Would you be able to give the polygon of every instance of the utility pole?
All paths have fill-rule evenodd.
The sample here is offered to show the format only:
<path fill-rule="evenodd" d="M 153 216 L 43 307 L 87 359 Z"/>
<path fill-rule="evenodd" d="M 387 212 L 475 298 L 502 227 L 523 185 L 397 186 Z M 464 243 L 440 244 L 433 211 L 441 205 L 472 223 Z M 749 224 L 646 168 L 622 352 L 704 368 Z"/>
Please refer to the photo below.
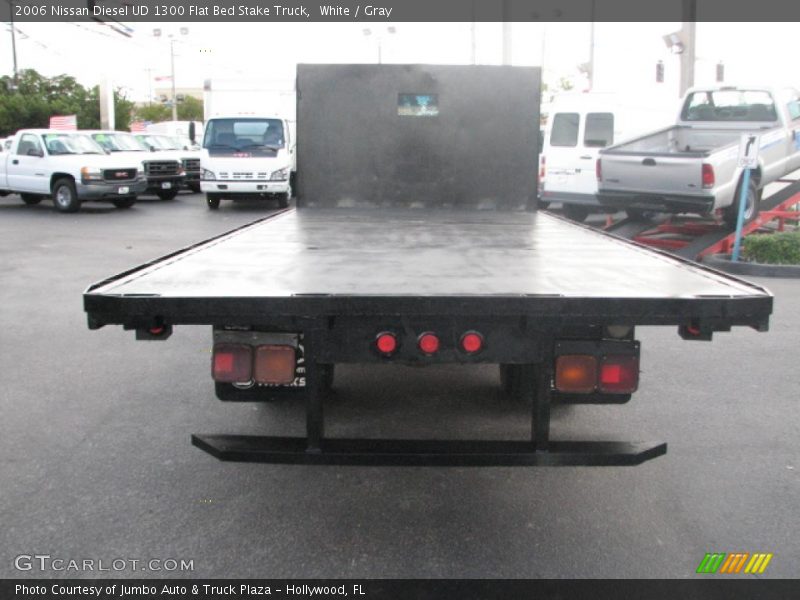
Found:
<path fill-rule="evenodd" d="M 512 24 L 510 20 L 511 16 L 511 0 L 503 0 L 502 5 L 502 65 L 510 65 L 512 58 Z"/>
<path fill-rule="evenodd" d="M 595 0 L 591 0 L 590 27 L 590 48 L 587 78 L 588 78 L 588 90 L 592 92 L 594 81 L 595 59 L 595 20 L 596 16 L 595 11 L 596 7 Z"/>
<path fill-rule="evenodd" d="M 171 80 L 172 102 L 172 120 L 177 122 L 177 104 L 176 95 L 175 72 L 174 49 L 174 44 L 175 40 L 171 36 L 170 41 L 171 69 Z"/>
<path fill-rule="evenodd" d="M 151 73 L 153 72 L 153 68 L 147 68 L 143 70 L 145 70 L 147 74 L 148 86 L 148 106 L 152 106 L 152 96 L 153 98 L 152 89 L 152 77 Z"/>
<path fill-rule="evenodd" d="M 9 0 L 10 12 L 10 24 L 12 45 L 13 67 L 13 85 L 16 90 L 18 83 L 18 72 L 16 48 L 15 31 L 15 27 L 13 18 L 14 14 L 14 4 L 13 0 Z"/>
<path fill-rule="evenodd" d="M 680 53 L 680 96 L 683 97 L 686 91 L 694 85 L 694 76 L 696 56 L 696 29 L 697 7 L 697 0 L 683 0 L 682 5 L 682 15 L 683 19 L 681 31 L 681 36 L 684 46 L 683 52 Z"/>

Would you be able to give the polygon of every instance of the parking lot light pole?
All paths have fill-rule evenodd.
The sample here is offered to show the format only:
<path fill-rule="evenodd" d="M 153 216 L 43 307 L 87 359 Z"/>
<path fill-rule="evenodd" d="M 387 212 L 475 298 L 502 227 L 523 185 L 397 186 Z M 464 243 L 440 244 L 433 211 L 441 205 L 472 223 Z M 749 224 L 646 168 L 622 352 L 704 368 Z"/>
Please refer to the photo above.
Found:
<path fill-rule="evenodd" d="M 377 52 L 378 64 L 382 64 L 382 41 L 383 37 L 382 33 L 376 29 L 375 36 L 377 43 Z M 387 26 L 386 29 L 386 34 L 395 34 L 397 29 L 393 26 Z M 362 31 L 365 36 L 369 37 L 373 35 L 373 32 L 371 28 L 364 28 Z"/>
<path fill-rule="evenodd" d="M 174 46 L 176 41 L 176 37 L 174 33 L 168 34 L 170 45 L 170 59 L 171 73 L 170 77 L 171 81 L 171 97 L 172 119 L 173 121 L 177 121 L 177 108 L 175 74 L 175 59 Z M 154 29 L 153 32 L 154 37 L 161 37 L 162 33 L 161 29 Z M 180 35 L 188 35 L 188 28 L 182 27 L 180 29 Z"/>

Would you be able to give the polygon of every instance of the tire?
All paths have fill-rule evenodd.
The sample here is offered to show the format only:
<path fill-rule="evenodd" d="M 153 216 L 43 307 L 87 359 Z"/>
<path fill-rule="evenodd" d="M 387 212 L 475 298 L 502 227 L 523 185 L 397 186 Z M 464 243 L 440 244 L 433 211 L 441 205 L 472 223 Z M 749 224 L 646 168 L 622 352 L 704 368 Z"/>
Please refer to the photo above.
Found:
<path fill-rule="evenodd" d="M 743 224 L 747 224 L 753 221 L 759 215 L 759 194 L 755 182 L 751 180 L 749 183 L 747 196 Z M 723 218 L 726 224 L 731 230 L 735 230 L 737 224 L 739 208 L 739 199 L 741 188 L 741 181 L 736 190 L 733 204 L 724 210 L 723 214 Z"/>
<path fill-rule="evenodd" d="M 647 222 L 652 220 L 653 213 L 651 211 L 647 211 L 639 209 L 630 208 L 625 210 L 628 219 L 635 222 Z"/>
<path fill-rule="evenodd" d="M 23 201 L 27 205 L 35 205 L 39 204 L 42 200 L 42 196 L 33 195 L 35 194 L 22 193 L 20 195 Z"/>
<path fill-rule="evenodd" d="M 78 197 L 74 181 L 70 178 L 65 177 L 57 180 L 54 184 L 52 190 L 52 194 L 54 206 L 59 212 L 66 213 L 73 213 L 78 211 L 80 207 L 80 201 Z"/>
<path fill-rule="evenodd" d="M 537 205 L 538 209 L 544 210 L 549 208 L 550 206 L 550 202 L 548 201 L 544 201 L 540 199 L 537 199 Z"/>
<path fill-rule="evenodd" d="M 156 194 L 160 199 L 165 201 L 172 200 L 178 195 L 178 191 L 177 186 L 169 189 L 160 189 L 156 191 Z"/>
<path fill-rule="evenodd" d="M 218 210 L 220 205 L 220 197 L 215 195 L 210 194 L 206 194 L 206 199 L 207 205 L 210 210 Z"/>
<path fill-rule="evenodd" d="M 277 195 L 278 203 L 278 207 L 282 209 L 288 208 L 291 191 L 286 193 L 279 194 Z"/>
<path fill-rule="evenodd" d="M 192 182 L 186 185 L 193 193 L 200 193 L 201 191 L 201 187 L 200 183 L 196 182 Z"/>
<path fill-rule="evenodd" d="M 563 204 L 562 209 L 563 213 L 567 218 L 576 222 L 581 222 L 585 221 L 589 214 L 589 210 L 586 206 L 571 204 Z"/>
<path fill-rule="evenodd" d="M 112 204 L 119 209 L 127 209 L 133 206 L 136 201 L 136 196 L 132 197 L 118 198 L 112 200 Z"/>

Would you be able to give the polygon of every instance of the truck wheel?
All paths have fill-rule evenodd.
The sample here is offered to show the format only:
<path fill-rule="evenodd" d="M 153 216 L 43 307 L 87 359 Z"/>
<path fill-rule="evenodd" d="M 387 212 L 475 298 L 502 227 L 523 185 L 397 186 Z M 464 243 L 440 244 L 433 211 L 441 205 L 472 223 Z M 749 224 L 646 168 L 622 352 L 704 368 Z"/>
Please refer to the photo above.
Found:
<path fill-rule="evenodd" d="M 629 208 L 624 210 L 628 219 L 635 222 L 647 222 L 652 220 L 654 213 L 651 211 L 647 211 L 633 208 Z"/>
<path fill-rule="evenodd" d="M 748 189 L 744 213 L 743 223 L 747 224 L 753 221 L 759 213 L 759 194 L 755 182 L 750 181 Z M 723 218 L 726 224 L 730 229 L 734 230 L 737 226 L 739 203 L 739 198 L 741 190 L 741 182 L 735 191 L 734 202 L 730 207 L 724 209 Z"/>
<path fill-rule="evenodd" d="M 136 197 L 131 197 L 119 198 L 112 200 L 114 206 L 119 209 L 126 209 L 132 207 L 136 201 Z"/>
<path fill-rule="evenodd" d="M 215 195 L 210 194 L 206 194 L 207 207 L 211 210 L 217 210 L 220 205 L 220 197 Z"/>
<path fill-rule="evenodd" d="M 287 192 L 277 195 L 278 203 L 278 208 L 287 208 L 289 205 L 289 200 L 291 192 Z"/>
<path fill-rule="evenodd" d="M 34 205 L 38 204 L 42 201 L 42 197 L 32 194 L 24 193 L 20 194 L 23 201 L 26 205 Z"/>
<path fill-rule="evenodd" d="M 536 199 L 538 200 L 536 201 L 538 209 L 540 209 L 544 210 L 549 208 L 550 206 L 550 202 L 548 201 L 544 201 L 540 199 Z"/>
<path fill-rule="evenodd" d="M 564 215 L 569 219 L 578 222 L 584 222 L 588 216 L 589 210 L 585 206 L 570 204 L 563 204 L 562 209 Z"/>
<path fill-rule="evenodd" d="M 169 189 L 160 189 L 156 191 L 156 195 L 162 200 L 173 200 L 178 194 L 178 188 L 171 188 Z"/>
<path fill-rule="evenodd" d="M 53 187 L 52 194 L 55 207 L 59 212 L 66 213 L 70 213 L 77 212 L 80 207 L 80 202 L 78 198 L 74 182 L 71 178 L 63 178 L 56 181 Z"/>

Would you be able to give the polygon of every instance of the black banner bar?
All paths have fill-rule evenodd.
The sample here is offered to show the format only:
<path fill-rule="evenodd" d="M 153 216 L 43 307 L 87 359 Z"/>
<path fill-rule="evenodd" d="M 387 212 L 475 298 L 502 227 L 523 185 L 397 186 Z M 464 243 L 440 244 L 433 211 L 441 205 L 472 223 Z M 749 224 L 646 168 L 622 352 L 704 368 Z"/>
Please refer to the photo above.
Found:
<path fill-rule="evenodd" d="M 103 600 L 150 600 L 157 599 L 190 600 L 331 599 L 378 600 L 400 598 L 411 600 L 446 599 L 470 600 L 519 599 L 589 599 L 596 600 L 629 598 L 634 599 L 729 600 L 750 599 L 769 600 L 796 597 L 797 580 L 757 580 L 753 578 L 709 575 L 689 580 L 459 580 L 317 580 L 257 579 L 235 580 L 190 580 L 184 579 L 162 580 L 109 579 L 37 580 L 0 580 L 0 597 L 4 600 L 84 600 L 92 598 Z"/>
<path fill-rule="evenodd" d="M 139 22 L 411 22 L 579 22 L 583 21 L 614 22 L 664 21 L 745 22 L 800 21 L 800 4 L 783 0 L 761 0 L 757 2 L 732 2 L 728 0 L 372 0 L 336 0 L 329 2 L 310 0 L 1 0 L 0 5 L 0 21 L 9 21 L 28 22 L 106 21 Z"/>

